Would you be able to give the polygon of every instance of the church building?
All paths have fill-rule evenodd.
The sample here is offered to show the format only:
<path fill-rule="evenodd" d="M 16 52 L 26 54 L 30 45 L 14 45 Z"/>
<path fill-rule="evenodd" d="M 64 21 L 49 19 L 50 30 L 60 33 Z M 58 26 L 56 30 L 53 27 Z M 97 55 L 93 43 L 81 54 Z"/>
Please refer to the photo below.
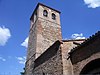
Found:
<path fill-rule="evenodd" d="M 100 31 L 91 36 L 87 39 L 81 39 L 63 40 L 62 37 L 61 27 L 60 18 L 60 11 L 57 10 L 43 4 L 39 3 L 38 3 L 30 19 L 30 25 L 29 38 L 27 54 L 27 58 L 25 66 L 25 75 L 74 75 L 91 74 L 100 74 Z"/>

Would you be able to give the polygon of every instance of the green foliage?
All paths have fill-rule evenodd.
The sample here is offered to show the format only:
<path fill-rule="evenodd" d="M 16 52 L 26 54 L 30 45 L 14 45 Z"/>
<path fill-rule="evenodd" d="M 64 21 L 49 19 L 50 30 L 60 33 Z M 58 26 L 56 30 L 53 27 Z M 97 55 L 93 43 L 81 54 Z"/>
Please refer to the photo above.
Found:
<path fill-rule="evenodd" d="M 24 72 L 20 72 L 21 75 L 22 75 L 26 74 Z"/>
<path fill-rule="evenodd" d="M 24 75 L 25 73 L 25 68 L 23 68 L 24 72 L 20 72 L 21 75 Z"/>

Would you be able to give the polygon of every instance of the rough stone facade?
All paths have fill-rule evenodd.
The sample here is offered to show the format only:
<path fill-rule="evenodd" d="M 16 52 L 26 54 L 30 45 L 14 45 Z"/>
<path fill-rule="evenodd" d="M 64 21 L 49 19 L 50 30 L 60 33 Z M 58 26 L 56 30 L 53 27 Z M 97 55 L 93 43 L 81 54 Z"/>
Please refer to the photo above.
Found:
<path fill-rule="evenodd" d="M 93 73 L 100 74 L 100 38 L 100 32 L 97 33 L 88 39 L 87 40 L 85 39 L 67 40 L 62 40 L 61 30 L 60 21 L 60 12 L 54 9 L 40 3 L 39 3 L 33 13 L 30 19 L 31 23 L 30 30 L 29 41 L 27 55 L 27 59 L 25 67 L 25 75 L 79 75 L 88 73 L 91 74 Z M 90 66 L 92 65 L 96 65 L 97 63 L 97 66 L 93 67 Z M 46 12 L 43 11 L 45 10 Z"/>
<path fill-rule="evenodd" d="M 77 47 L 71 54 L 71 59 L 73 66 L 73 71 L 75 75 L 79 75 L 84 67 L 89 63 L 94 60 L 99 59 L 100 59 L 100 32 L 96 33 L 96 35 L 92 35 L 94 36 L 84 42 L 85 43 L 81 44 L 82 46 Z M 98 67 L 99 65 L 98 70 L 100 67 L 100 65 L 94 63 L 95 65 L 91 65 L 95 67 L 93 67 L 93 71 L 95 69 L 97 70 L 97 69 L 95 66 L 96 64 Z M 88 69 L 88 73 L 87 71 L 88 74 L 90 70 L 91 71 L 92 71 L 92 67 L 91 68 L 89 71 L 89 67 Z M 100 62 L 100 61 L 98 62 L 99 64 Z M 99 73 L 100 75 L 100 69 Z"/>
<path fill-rule="evenodd" d="M 40 57 L 36 59 L 34 63 L 34 67 L 33 74 L 36 75 L 43 75 L 43 73 L 47 75 L 62 75 L 63 73 L 62 59 L 61 50 L 61 45 L 60 47 L 61 42 L 57 41 L 56 41 L 51 47 L 47 49 L 48 50 L 44 52 Z"/>
<path fill-rule="evenodd" d="M 31 55 L 34 54 L 35 54 L 35 58 L 37 58 L 48 48 L 57 40 L 61 40 L 62 38 L 61 33 L 60 18 L 60 13 L 43 5 L 39 4 L 35 10 L 30 20 L 31 20 L 31 24 L 30 33 L 29 41 L 32 41 L 30 42 L 29 42 L 29 46 L 33 46 L 35 47 L 34 49 L 34 53 L 31 52 L 33 51 L 29 51 L 33 49 L 33 47 L 29 47 L 28 52 L 32 53 Z M 48 15 L 46 18 L 43 14 L 44 9 L 45 10 L 47 10 L 48 14 Z M 53 20 L 51 15 L 53 12 L 56 16 L 56 18 L 57 19 Z M 32 57 L 29 55 L 31 54 L 27 54 L 30 56 L 28 57 Z M 32 43 L 33 41 L 33 45 Z"/>
<path fill-rule="evenodd" d="M 71 59 L 67 59 L 69 58 L 69 54 L 68 54 L 71 50 L 72 49 L 77 46 L 75 43 L 79 43 L 78 44 L 83 42 L 85 40 L 63 40 L 63 44 L 61 44 L 62 50 L 62 56 L 63 70 L 63 75 L 73 75 L 73 66 L 70 60 Z"/>
<path fill-rule="evenodd" d="M 56 10 L 51 8 L 39 3 L 37 6 L 30 19 L 31 23 L 30 30 L 29 42 L 28 47 L 27 57 L 26 68 L 26 75 L 27 75 L 27 71 L 28 73 L 28 75 L 32 75 L 32 67 L 31 67 L 34 63 L 35 60 L 43 53 L 54 43 L 56 42 L 54 41 L 61 40 L 62 38 L 61 33 L 60 18 L 60 12 Z M 45 10 L 49 13 L 47 13 L 48 15 L 47 17 L 42 14 L 44 14 L 44 10 Z M 53 18 L 52 20 L 52 13 L 56 15 L 55 17 L 55 21 Z"/>

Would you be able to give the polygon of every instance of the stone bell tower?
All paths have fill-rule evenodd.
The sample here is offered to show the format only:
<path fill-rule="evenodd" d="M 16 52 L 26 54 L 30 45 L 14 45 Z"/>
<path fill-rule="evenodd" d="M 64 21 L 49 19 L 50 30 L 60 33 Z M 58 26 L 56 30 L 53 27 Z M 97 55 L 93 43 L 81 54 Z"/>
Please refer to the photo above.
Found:
<path fill-rule="evenodd" d="M 32 75 L 31 74 L 32 68 L 31 69 L 32 65 L 33 63 L 34 65 L 34 60 L 36 59 L 45 51 L 56 41 L 58 40 L 62 40 L 61 30 L 60 21 L 60 13 L 59 11 L 47 6 L 40 3 L 39 2 L 35 9 L 30 19 L 31 24 L 30 29 L 29 39 L 28 48 L 27 56 L 26 67 L 26 72 L 28 72 L 28 75 Z M 30 74 L 29 73 L 30 71 Z"/>

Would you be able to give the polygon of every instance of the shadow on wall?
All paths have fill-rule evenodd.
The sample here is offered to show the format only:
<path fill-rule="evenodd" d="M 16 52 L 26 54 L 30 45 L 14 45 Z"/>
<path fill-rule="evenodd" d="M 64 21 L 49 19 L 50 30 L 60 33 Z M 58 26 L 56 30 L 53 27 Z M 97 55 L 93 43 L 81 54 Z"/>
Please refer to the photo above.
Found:
<path fill-rule="evenodd" d="M 98 59 L 92 60 L 92 61 L 85 65 L 81 72 L 80 71 L 80 75 L 85 74 L 93 75 L 97 74 L 95 75 L 100 75 L 100 58 Z"/>

